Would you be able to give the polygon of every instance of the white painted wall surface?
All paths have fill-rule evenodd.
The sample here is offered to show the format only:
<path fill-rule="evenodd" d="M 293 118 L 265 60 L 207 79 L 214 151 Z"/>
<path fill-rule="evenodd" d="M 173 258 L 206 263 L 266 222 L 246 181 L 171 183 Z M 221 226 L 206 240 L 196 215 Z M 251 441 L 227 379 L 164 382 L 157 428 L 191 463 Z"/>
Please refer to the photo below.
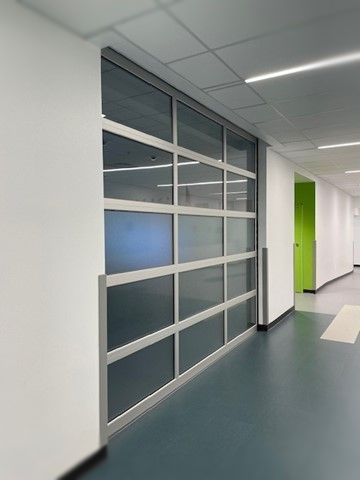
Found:
<path fill-rule="evenodd" d="M 267 206 L 266 239 L 268 251 L 268 310 L 269 322 L 274 320 L 294 305 L 294 294 L 293 285 L 294 281 L 293 264 L 294 220 L 294 175 L 292 164 L 274 151 L 268 148 L 267 159 L 267 193 L 266 198 Z"/>
<path fill-rule="evenodd" d="M 53 479 L 98 449 L 99 443 L 98 340 L 98 300 L 97 277 L 104 272 L 100 82 L 100 59 L 98 50 L 12 1 L 2 0 L 0 11 L 1 104 L 0 149 L 0 246 L 1 256 L 0 279 L 0 375 L 1 379 L 0 412 L 0 479 L 5 480 L 34 480 Z"/>
<path fill-rule="evenodd" d="M 267 152 L 266 171 L 266 200 L 267 204 L 266 217 L 266 244 L 268 248 L 268 264 L 269 272 L 268 291 L 269 323 L 277 318 L 294 304 L 293 255 L 294 229 L 294 176 L 296 172 L 316 182 L 316 230 L 317 252 L 316 264 L 317 280 L 316 284 L 318 288 L 328 281 L 351 271 L 353 266 L 353 198 L 342 191 L 303 169 L 280 155 L 269 148 Z M 264 227 L 260 223 L 260 229 Z"/>
<path fill-rule="evenodd" d="M 356 265 L 360 265 L 360 216 L 355 216 L 354 219 L 354 264 Z"/>
<path fill-rule="evenodd" d="M 317 244 L 316 273 L 316 284 L 318 289 L 327 282 L 349 272 L 353 269 L 353 206 L 352 197 L 348 195 L 344 192 L 319 179 L 316 183 L 316 240 Z"/>

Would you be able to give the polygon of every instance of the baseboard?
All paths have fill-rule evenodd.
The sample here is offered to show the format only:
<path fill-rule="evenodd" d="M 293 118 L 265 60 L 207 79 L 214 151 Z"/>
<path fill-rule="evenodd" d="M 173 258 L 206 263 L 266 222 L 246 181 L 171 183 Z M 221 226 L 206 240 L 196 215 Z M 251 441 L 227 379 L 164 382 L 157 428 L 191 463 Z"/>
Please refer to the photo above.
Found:
<path fill-rule="evenodd" d="M 258 324 L 257 326 L 257 330 L 260 331 L 267 331 L 271 329 L 284 319 L 295 310 L 295 306 L 292 306 L 286 311 L 269 324 L 265 325 L 263 324 Z"/>
<path fill-rule="evenodd" d="M 353 273 L 354 270 L 352 268 L 352 270 L 348 272 L 333 279 L 326 282 L 314 291 L 311 292 L 313 293 L 317 293 L 319 290 L 333 282 L 338 280 L 348 275 Z M 356 266 L 355 264 L 354 266 Z M 305 290 L 304 291 L 305 293 Z"/>
<path fill-rule="evenodd" d="M 360 264 L 354 264 L 354 267 L 360 267 Z"/>
<path fill-rule="evenodd" d="M 58 480 L 77 480 L 80 476 L 87 472 L 100 462 L 106 458 L 107 454 L 107 447 L 105 446 L 76 466 L 74 468 L 58 478 Z"/>
<path fill-rule="evenodd" d="M 307 289 L 303 289 L 303 293 L 309 293 L 316 294 L 316 290 Z"/>

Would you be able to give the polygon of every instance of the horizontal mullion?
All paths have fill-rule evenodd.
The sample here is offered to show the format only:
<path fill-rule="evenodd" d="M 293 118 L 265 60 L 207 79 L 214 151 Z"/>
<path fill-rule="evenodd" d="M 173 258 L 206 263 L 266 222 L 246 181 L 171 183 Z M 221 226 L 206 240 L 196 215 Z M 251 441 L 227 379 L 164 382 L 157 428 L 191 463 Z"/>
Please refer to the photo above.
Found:
<path fill-rule="evenodd" d="M 248 252 L 231 255 L 226 257 L 224 256 L 181 263 L 164 266 L 145 269 L 127 272 L 112 274 L 107 275 L 106 280 L 107 287 L 111 287 L 137 281 L 155 278 L 162 276 L 174 274 L 178 272 L 182 272 L 196 270 L 203 268 L 220 265 L 235 261 L 256 257 L 256 251 Z"/>
<path fill-rule="evenodd" d="M 163 329 L 158 331 L 157 331 L 123 346 L 117 348 L 107 353 L 107 364 L 109 365 L 142 349 L 145 348 L 174 334 L 177 329 L 177 324 L 173 324 Z"/>
<path fill-rule="evenodd" d="M 151 213 L 157 213 L 191 215 L 208 216 L 223 217 L 256 218 L 256 213 L 254 212 L 239 211 L 225 210 L 195 207 L 169 204 L 152 203 L 112 198 L 105 198 L 104 205 L 105 210 L 128 211 Z"/>
<path fill-rule="evenodd" d="M 256 179 L 256 174 L 247 170 L 242 169 L 238 167 L 232 165 L 228 163 L 226 166 L 227 171 L 244 176 L 249 178 Z"/>
<path fill-rule="evenodd" d="M 109 436 L 113 435 L 140 415 L 148 410 L 188 381 L 238 345 L 255 333 L 257 326 L 253 326 L 221 347 L 217 350 L 180 375 L 178 378 L 175 378 L 165 385 L 136 404 L 128 410 L 117 417 L 108 422 L 108 432 Z"/>
<path fill-rule="evenodd" d="M 226 309 L 234 306 L 256 296 L 256 290 L 253 290 L 242 295 L 212 307 L 192 316 L 171 325 L 165 328 L 140 338 L 132 342 L 117 348 L 107 353 L 107 364 L 109 365 L 151 345 L 187 328 L 188 328 L 217 314 L 222 312 Z"/>
<path fill-rule="evenodd" d="M 249 178 L 255 179 L 256 175 L 252 172 L 229 165 L 225 165 L 223 161 L 218 161 L 212 158 L 189 149 L 174 144 L 137 130 L 109 119 L 104 118 L 102 122 L 102 128 L 107 132 L 124 137 L 128 139 L 140 142 L 166 151 L 170 153 L 177 153 L 180 157 L 185 157 L 191 160 L 198 161 L 204 164 L 223 170 L 227 169 L 227 170 Z"/>

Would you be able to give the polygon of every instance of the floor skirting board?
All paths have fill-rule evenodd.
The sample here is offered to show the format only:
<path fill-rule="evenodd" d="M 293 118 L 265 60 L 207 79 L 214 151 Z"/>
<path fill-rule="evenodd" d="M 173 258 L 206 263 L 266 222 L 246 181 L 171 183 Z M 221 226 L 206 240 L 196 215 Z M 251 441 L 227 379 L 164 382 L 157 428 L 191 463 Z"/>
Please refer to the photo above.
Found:
<path fill-rule="evenodd" d="M 316 294 L 319 290 L 333 282 L 338 280 L 344 277 L 353 273 L 354 271 L 354 269 L 352 269 L 352 270 L 335 278 L 328 281 L 315 290 L 304 290 L 304 293 L 312 293 Z M 358 265 L 354 265 L 355 268 Z"/>
<path fill-rule="evenodd" d="M 295 306 L 292 306 L 286 311 L 269 324 L 266 325 L 262 324 L 258 324 L 257 326 L 257 330 L 260 331 L 267 331 L 274 327 L 276 325 L 283 320 L 295 310 Z"/>
<path fill-rule="evenodd" d="M 60 477 L 58 480 L 76 480 L 82 475 L 90 470 L 96 465 L 107 457 L 107 447 L 105 446 L 86 459 L 71 470 Z"/>

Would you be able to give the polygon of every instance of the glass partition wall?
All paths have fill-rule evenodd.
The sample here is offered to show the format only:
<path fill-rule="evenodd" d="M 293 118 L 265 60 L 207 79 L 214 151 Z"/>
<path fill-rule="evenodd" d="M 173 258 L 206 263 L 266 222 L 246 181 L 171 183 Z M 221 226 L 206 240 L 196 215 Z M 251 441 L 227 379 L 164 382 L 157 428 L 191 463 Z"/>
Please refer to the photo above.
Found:
<path fill-rule="evenodd" d="M 111 50 L 105 49 L 102 61 L 103 121 L 103 140 L 107 306 L 108 382 L 108 434 L 113 434 L 256 330 L 256 139 L 216 115 Z"/>

